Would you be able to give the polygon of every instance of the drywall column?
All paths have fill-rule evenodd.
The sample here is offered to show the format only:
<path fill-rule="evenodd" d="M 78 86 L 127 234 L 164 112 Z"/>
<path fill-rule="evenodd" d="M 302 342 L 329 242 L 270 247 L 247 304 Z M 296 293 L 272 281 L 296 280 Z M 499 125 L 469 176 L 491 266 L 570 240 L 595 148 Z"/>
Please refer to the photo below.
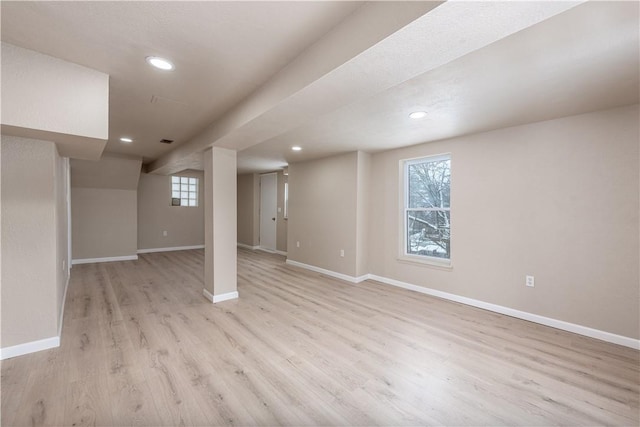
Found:
<path fill-rule="evenodd" d="M 57 224 L 66 221 L 62 181 L 67 179 L 63 174 L 62 161 L 53 142 L 28 139 L 2 135 L 1 148 L 2 153 L 1 176 L 2 181 L 1 202 L 2 265 L 1 310 L 1 343 L 0 358 L 3 359 L 59 346 L 64 294 L 68 278 L 67 233 L 58 229 Z"/>
<path fill-rule="evenodd" d="M 214 147 L 204 152 L 205 175 L 204 183 L 205 191 L 205 266 L 204 295 L 214 303 L 238 298 L 237 285 L 237 202 L 236 151 L 227 149 Z"/>

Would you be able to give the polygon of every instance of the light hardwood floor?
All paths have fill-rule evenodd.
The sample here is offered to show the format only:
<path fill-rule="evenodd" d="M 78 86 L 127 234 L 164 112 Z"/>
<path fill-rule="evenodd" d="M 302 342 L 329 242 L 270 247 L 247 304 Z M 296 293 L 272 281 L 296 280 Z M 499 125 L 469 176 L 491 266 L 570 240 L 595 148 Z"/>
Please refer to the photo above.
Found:
<path fill-rule="evenodd" d="M 370 281 L 354 285 L 284 264 L 282 256 L 239 250 L 238 287 L 240 299 L 212 305 L 202 297 L 203 250 L 141 255 L 140 260 L 74 266 L 67 298 L 61 348 L 2 361 L 2 425 L 110 425 L 578 425 L 639 425 L 640 352 L 554 329 Z"/>

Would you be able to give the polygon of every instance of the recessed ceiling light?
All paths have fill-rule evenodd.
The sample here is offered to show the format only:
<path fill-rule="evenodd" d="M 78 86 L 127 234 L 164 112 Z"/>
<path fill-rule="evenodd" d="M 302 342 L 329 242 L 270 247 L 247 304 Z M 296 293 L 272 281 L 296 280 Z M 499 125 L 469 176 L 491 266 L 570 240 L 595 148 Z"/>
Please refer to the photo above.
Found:
<path fill-rule="evenodd" d="M 413 119 L 419 119 L 423 118 L 427 116 L 427 112 L 423 111 L 416 111 L 409 114 L 409 117 Z"/>
<path fill-rule="evenodd" d="M 121 137 L 120 140 L 121 142 L 130 143 L 134 141 L 131 138 L 127 137 Z"/>
<path fill-rule="evenodd" d="M 173 63 L 166 59 L 160 57 L 150 56 L 146 58 L 146 60 L 149 64 L 159 69 L 164 70 L 172 70 L 175 68 L 174 67 Z"/>
<path fill-rule="evenodd" d="M 292 149 L 290 150 L 296 151 L 300 151 L 303 149 L 299 146 L 294 146 L 290 148 Z"/>

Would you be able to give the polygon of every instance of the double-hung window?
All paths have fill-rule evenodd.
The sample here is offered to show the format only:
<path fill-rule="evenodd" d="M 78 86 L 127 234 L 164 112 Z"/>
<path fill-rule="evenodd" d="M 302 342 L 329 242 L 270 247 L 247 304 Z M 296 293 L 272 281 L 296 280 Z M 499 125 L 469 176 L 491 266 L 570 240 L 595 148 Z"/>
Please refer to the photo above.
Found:
<path fill-rule="evenodd" d="M 183 206 L 198 207 L 198 178 L 189 177 L 171 176 L 172 192 L 172 206 Z"/>
<path fill-rule="evenodd" d="M 432 261 L 446 264 L 450 264 L 451 250 L 450 232 L 451 228 L 450 213 L 451 157 L 447 154 L 403 161 L 404 195 L 403 219 L 404 223 L 404 245 L 403 256 L 417 260 Z"/>

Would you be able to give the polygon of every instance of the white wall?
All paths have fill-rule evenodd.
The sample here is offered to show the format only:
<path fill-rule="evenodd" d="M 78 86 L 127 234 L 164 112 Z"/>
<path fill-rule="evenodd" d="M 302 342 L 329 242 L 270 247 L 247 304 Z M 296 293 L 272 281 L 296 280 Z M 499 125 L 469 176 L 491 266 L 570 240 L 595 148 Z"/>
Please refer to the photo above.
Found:
<path fill-rule="evenodd" d="M 59 157 L 54 143 L 2 135 L 1 147 L 2 153 L 2 187 L 1 191 L 2 207 L 1 231 L 2 259 L 2 288 L 1 335 L 2 357 L 6 357 L 8 348 L 41 340 L 49 339 L 49 346 L 57 342 L 65 288 L 68 278 L 68 241 L 66 231 L 66 212 L 65 193 L 66 181 L 65 160 Z"/>
<path fill-rule="evenodd" d="M 369 227 L 369 223 L 371 215 L 370 208 L 371 165 L 371 155 L 367 153 L 357 152 L 356 190 L 356 272 L 355 276 L 358 277 L 369 273 L 369 264 L 368 260 L 369 254 L 369 238 L 370 232 Z"/>
<path fill-rule="evenodd" d="M 638 105 L 499 130 L 374 154 L 372 159 L 369 246 L 369 269 L 373 274 L 596 329 L 636 339 L 640 337 L 639 240 L 639 136 Z M 445 270 L 398 260 L 401 233 L 399 160 L 441 153 L 451 153 L 452 163 L 451 217 L 452 225 L 452 270 Z M 524 287 L 525 275 L 535 275 L 535 288 Z"/>
<path fill-rule="evenodd" d="M 72 241 L 73 261 L 78 262 L 100 258 L 126 257 L 133 258 L 137 256 L 138 234 L 137 191 L 142 161 L 141 158 L 132 158 L 110 154 L 103 156 L 99 161 L 71 160 L 71 183 Z"/>
<path fill-rule="evenodd" d="M 355 153 L 289 165 L 290 205 L 288 259 L 354 277 L 369 274 L 461 297 L 633 339 L 640 339 L 639 212 L 640 151 L 639 108 L 635 105 L 466 136 L 367 155 Z M 402 232 L 400 160 L 444 153 L 452 153 L 452 269 L 447 269 L 399 260 Z M 535 275 L 535 288 L 525 287 L 525 275 Z M 338 257 L 340 248 L 346 249 L 345 258 Z M 368 248 L 366 254 L 358 253 L 361 247 Z"/>
<path fill-rule="evenodd" d="M 72 220 L 72 250 L 74 262 L 87 259 L 125 257 L 137 257 L 137 191 L 116 189 L 72 187 L 71 192 Z"/>
<path fill-rule="evenodd" d="M 69 207 L 70 190 L 69 181 L 69 159 L 57 156 L 56 160 L 55 171 L 56 216 L 57 248 L 56 254 L 57 286 L 57 311 L 59 316 L 58 327 L 58 331 L 62 331 L 62 312 L 64 308 L 64 300 L 69 279 L 70 272 L 69 245 L 69 218 L 70 214 Z"/>
<path fill-rule="evenodd" d="M 171 206 L 171 176 L 148 174 L 141 174 L 137 193 L 138 201 L 138 249 L 165 248 L 204 245 L 204 173 L 200 171 L 185 171 L 175 175 L 199 178 L 199 203 L 197 207 Z M 163 236 L 163 231 L 167 231 L 167 236 Z"/>
<path fill-rule="evenodd" d="M 260 198 L 259 189 L 259 174 L 242 174 L 237 176 L 237 242 L 249 246 L 259 246 L 259 202 Z"/>
<path fill-rule="evenodd" d="M 289 208 L 288 231 L 288 260 L 318 267 L 351 276 L 360 275 L 365 264 L 366 248 L 360 245 L 366 244 L 365 229 L 364 205 L 360 211 L 357 206 L 367 200 L 367 186 L 363 179 L 368 175 L 368 155 L 358 152 L 345 154 L 311 161 L 289 164 Z M 344 249 L 344 257 L 339 253 Z M 358 219 L 362 221 L 359 227 Z M 359 189 L 358 182 L 362 184 Z"/>

